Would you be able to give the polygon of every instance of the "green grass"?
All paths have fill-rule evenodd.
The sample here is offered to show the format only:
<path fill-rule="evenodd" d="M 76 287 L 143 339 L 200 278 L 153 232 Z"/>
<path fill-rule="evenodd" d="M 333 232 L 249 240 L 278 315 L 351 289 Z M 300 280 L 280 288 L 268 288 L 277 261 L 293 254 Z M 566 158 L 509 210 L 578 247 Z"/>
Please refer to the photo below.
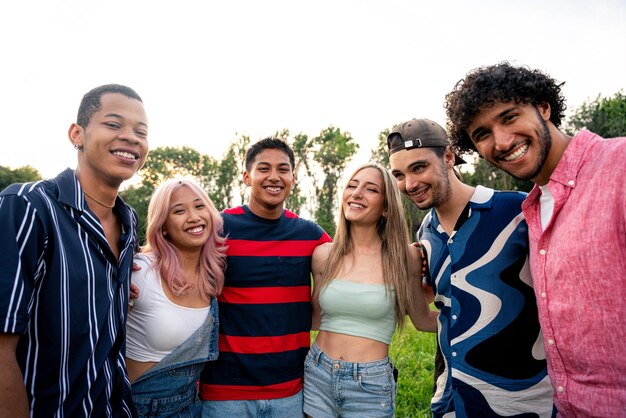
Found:
<path fill-rule="evenodd" d="M 398 390 L 396 400 L 396 417 L 403 418 L 413 418 L 430 417 L 430 401 L 432 394 L 435 352 L 436 348 L 436 334 L 417 331 L 408 318 L 402 332 L 396 331 L 392 339 L 390 347 L 390 355 L 396 367 L 399 371 L 398 384 Z"/>

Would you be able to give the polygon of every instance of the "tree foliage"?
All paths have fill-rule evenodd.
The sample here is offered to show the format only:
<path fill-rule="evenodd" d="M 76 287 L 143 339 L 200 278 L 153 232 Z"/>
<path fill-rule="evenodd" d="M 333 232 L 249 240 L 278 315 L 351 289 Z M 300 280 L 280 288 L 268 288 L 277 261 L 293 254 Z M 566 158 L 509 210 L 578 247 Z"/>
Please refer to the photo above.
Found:
<path fill-rule="evenodd" d="M 587 129 L 603 137 L 608 138 L 622 136 L 626 135 L 626 95 L 621 91 L 610 97 L 603 98 L 599 94 L 594 101 L 584 102 L 573 114 L 568 120 L 565 130 L 569 135 L 573 135 L 577 131 L 583 129 Z"/>
<path fill-rule="evenodd" d="M 13 169 L 4 166 L 0 166 L 0 191 L 2 190 L 11 184 L 16 183 L 21 183 L 34 181 L 41 180 L 42 178 L 39 171 L 29 165 Z"/>
<path fill-rule="evenodd" d="M 335 216 L 339 182 L 347 164 L 358 150 L 359 146 L 354 140 L 349 132 L 343 132 L 338 128 L 330 126 L 320 132 L 319 136 L 312 139 L 313 158 L 321 170 L 315 172 L 311 171 L 317 199 L 317 206 L 315 212 L 315 221 L 333 237 L 336 229 Z"/>

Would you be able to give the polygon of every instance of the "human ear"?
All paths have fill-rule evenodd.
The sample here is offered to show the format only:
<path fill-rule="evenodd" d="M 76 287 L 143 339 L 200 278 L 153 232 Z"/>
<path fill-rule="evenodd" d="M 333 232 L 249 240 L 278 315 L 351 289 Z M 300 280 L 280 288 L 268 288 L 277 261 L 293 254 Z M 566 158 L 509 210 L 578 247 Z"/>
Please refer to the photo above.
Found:
<path fill-rule="evenodd" d="M 538 111 L 542 118 L 546 121 L 550 120 L 551 111 L 551 107 L 549 103 L 545 102 L 538 104 L 536 107 Z"/>
<path fill-rule="evenodd" d="M 73 146 L 77 150 L 82 149 L 84 144 L 83 143 L 83 128 L 79 125 L 75 123 L 72 123 L 68 131 L 68 137 Z"/>
<path fill-rule="evenodd" d="M 244 171 L 242 179 L 244 184 L 249 187 L 251 184 L 250 177 L 247 171 Z"/>

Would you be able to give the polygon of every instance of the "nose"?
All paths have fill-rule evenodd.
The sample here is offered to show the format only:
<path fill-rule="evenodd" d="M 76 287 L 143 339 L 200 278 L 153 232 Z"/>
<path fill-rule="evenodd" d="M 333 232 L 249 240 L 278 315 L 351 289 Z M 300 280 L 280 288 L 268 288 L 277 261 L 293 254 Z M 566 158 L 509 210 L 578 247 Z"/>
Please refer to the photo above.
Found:
<path fill-rule="evenodd" d="M 354 188 L 351 194 L 351 197 L 355 199 L 361 199 L 362 197 L 362 191 L 361 187 L 357 187 L 355 188 Z"/>
<path fill-rule="evenodd" d="M 193 210 L 188 211 L 188 222 L 191 222 L 196 221 L 200 219 L 200 217 L 197 211 L 195 209 Z"/>
<path fill-rule="evenodd" d="M 410 192 L 411 191 L 415 190 L 420 186 L 420 182 L 418 176 L 413 174 L 408 174 L 407 176 L 406 174 L 404 181 L 404 185 L 399 184 L 400 188 L 401 191 L 406 194 Z"/>
<path fill-rule="evenodd" d="M 279 174 L 277 170 L 272 169 L 272 170 L 269 171 L 268 179 L 272 181 L 278 181 L 279 179 Z"/>
<path fill-rule="evenodd" d="M 136 145 L 140 143 L 140 139 L 136 134 L 132 127 L 127 127 L 125 128 L 120 130 L 119 137 L 119 139 L 132 145 Z"/>
<path fill-rule="evenodd" d="M 507 151 L 513 146 L 515 139 L 515 134 L 514 134 L 506 129 L 498 127 L 493 130 L 494 139 L 495 145 L 496 150 L 501 151 Z"/>

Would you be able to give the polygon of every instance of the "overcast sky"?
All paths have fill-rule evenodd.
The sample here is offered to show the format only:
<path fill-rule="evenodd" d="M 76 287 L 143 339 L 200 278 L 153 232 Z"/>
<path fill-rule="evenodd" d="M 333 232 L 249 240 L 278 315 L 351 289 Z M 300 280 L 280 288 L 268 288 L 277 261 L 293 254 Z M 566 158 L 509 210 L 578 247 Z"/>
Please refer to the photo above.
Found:
<path fill-rule="evenodd" d="M 428 117 L 444 125 L 443 97 L 470 69 L 506 60 L 543 70 L 565 83 L 564 92 L 571 110 L 600 93 L 606 97 L 626 87 L 626 0 L 510 1 L 410 1 L 380 0 L 252 1 L 66 0 L 3 1 L 0 7 L 0 114 L 3 130 L 0 164 L 14 168 L 31 164 L 47 178 L 76 165 L 76 155 L 67 138 L 67 130 L 74 119 L 82 95 L 94 86 L 111 82 L 132 86 L 143 98 L 149 120 L 150 147 L 186 145 L 220 158 L 230 142 L 242 133 L 257 140 L 284 128 L 314 136 L 330 124 L 350 133 L 361 145 L 358 162 L 366 160 L 379 132 L 411 117 Z"/>

